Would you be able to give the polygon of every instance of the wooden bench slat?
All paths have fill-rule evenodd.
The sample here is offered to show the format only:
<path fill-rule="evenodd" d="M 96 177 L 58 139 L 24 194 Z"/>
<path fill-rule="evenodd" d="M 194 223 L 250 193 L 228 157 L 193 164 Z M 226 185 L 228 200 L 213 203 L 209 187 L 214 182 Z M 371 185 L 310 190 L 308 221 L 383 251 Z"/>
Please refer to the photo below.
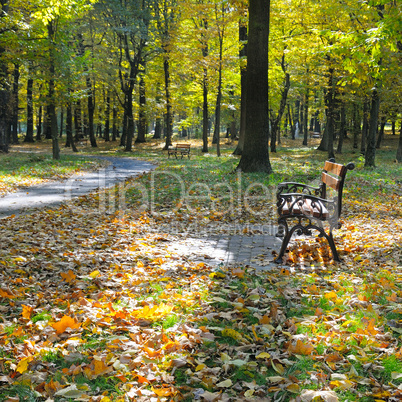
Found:
<path fill-rule="evenodd" d="M 326 161 L 325 164 L 324 169 L 326 172 L 334 174 L 338 176 L 343 176 L 345 172 L 346 167 L 340 164 L 335 163 L 328 161 Z"/>
<path fill-rule="evenodd" d="M 340 183 L 341 183 L 340 179 L 338 179 L 324 172 L 322 174 L 322 179 L 321 179 L 323 183 L 337 191 L 339 190 Z"/>

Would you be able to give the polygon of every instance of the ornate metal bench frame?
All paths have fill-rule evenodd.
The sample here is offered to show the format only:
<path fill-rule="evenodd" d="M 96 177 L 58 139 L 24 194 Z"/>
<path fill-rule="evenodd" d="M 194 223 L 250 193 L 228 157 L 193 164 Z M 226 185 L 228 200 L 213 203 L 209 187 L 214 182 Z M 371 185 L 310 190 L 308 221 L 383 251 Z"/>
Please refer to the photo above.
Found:
<path fill-rule="evenodd" d="M 279 227 L 277 237 L 283 237 L 282 245 L 278 256 L 274 261 L 280 263 L 290 240 L 293 234 L 312 236 L 312 230 L 317 230 L 321 236 L 326 238 L 332 251 L 334 261 L 341 261 L 334 242 L 332 231 L 341 227 L 340 217 L 342 208 L 342 196 L 345 178 L 348 170 L 352 170 L 356 167 L 353 163 L 349 163 L 345 166 L 340 164 L 335 163 L 334 159 L 326 161 L 322 174 L 320 186 L 316 187 L 305 184 L 293 182 L 285 182 L 278 185 L 277 193 L 278 223 Z M 331 199 L 327 198 L 327 186 L 335 190 L 335 196 Z M 329 233 L 325 231 L 323 224 L 325 221 L 329 223 Z M 289 228 L 288 220 L 297 222 Z"/>

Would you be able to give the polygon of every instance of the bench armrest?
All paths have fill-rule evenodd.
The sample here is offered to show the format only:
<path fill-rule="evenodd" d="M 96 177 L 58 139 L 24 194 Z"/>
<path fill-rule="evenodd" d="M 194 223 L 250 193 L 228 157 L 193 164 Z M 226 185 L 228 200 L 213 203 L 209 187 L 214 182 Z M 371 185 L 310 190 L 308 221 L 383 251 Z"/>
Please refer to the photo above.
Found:
<path fill-rule="evenodd" d="M 287 193 L 300 193 L 306 190 L 308 195 L 309 194 L 313 194 L 313 193 L 318 196 L 322 194 L 322 187 L 314 187 L 306 184 L 294 182 L 283 182 L 278 185 L 277 190 L 277 195 L 279 196 L 280 194 Z"/>

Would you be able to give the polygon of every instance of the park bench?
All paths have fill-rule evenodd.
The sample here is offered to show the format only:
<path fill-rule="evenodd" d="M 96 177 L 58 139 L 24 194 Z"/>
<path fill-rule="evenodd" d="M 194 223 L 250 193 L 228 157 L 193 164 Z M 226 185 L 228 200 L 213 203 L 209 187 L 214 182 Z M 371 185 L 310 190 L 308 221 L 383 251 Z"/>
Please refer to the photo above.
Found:
<path fill-rule="evenodd" d="M 340 260 L 334 241 L 332 231 L 341 227 L 340 217 L 342 208 L 342 196 L 345 178 L 348 170 L 353 170 L 355 166 L 353 163 L 349 163 L 345 166 L 337 163 L 332 159 L 325 162 L 324 168 L 321 177 L 321 181 L 318 187 L 314 187 L 306 184 L 291 182 L 279 183 L 277 191 L 277 207 L 279 216 L 278 221 L 279 227 L 277 237 L 283 237 L 282 245 L 278 256 L 274 261 L 280 263 L 290 240 L 293 234 L 302 235 L 312 235 L 311 230 L 318 230 L 320 237 L 326 237 L 331 249 L 333 258 L 336 262 Z M 329 225 L 328 235 L 324 227 L 324 221 Z"/>
<path fill-rule="evenodd" d="M 177 160 L 179 154 L 183 160 L 184 155 L 185 156 L 189 156 L 187 157 L 190 158 L 190 149 L 191 145 L 189 144 L 176 144 L 176 146 L 168 148 L 168 157 L 169 159 L 170 155 L 174 155 L 176 158 Z"/>

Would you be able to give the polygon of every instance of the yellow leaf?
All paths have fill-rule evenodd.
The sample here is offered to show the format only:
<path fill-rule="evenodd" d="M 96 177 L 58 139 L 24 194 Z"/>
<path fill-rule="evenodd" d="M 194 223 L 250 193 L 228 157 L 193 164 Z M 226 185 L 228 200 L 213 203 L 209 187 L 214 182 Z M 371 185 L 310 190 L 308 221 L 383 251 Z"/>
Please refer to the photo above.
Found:
<path fill-rule="evenodd" d="M 33 307 L 25 305 L 22 305 L 23 310 L 22 313 L 22 317 L 28 319 L 28 321 L 31 317 L 33 311 Z"/>
<path fill-rule="evenodd" d="M 243 339 L 243 336 L 238 332 L 233 329 L 229 328 L 225 328 L 222 332 L 222 336 L 230 337 L 235 340 L 240 341 Z"/>
<path fill-rule="evenodd" d="M 233 384 L 231 380 L 229 379 L 222 381 L 215 385 L 219 388 L 228 388 L 232 386 Z"/>
<path fill-rule="evenodd" d="M 272 356 L 270 354 L 266 352 L 263 352 L 259 354 L 255 357 L 258 359 L 268 359 Z"/>
<path fill-rule="evenodd" d="M 202 364 L 198 364 L 195 370 L 197 372 L 202 370 L 206 368 L 207 366 L 205 364 L 201 363 Z"/>
<path fill-rule="evenodd" d="M 17 366 L 16 371 L 22 374 L 23 373 L 26 371 L 27 371 L 29 364 L 34 358 L 34 356 L 29 356 L 25 358 L 21 359 Z"/>
<path fill-rule="evenodd" d="M 337 298 L 337 294 L 333 291 L 327 293 L 323 296 L 327 299 L 330 300 L 336 300 Z"/>
<path fill-rule="evenodd" d="M 285 371 L 285 369 L 283 365 L 279 363 L 275 363 L 274 361 L 271 361 L 271 364 L 274 369 L 278 374 L 283 375 Z"/>
<path fill-rule="evenodd" d="M 89 275 L 92 279 L 94 279 L 100 275 L 100 271 L 96 270 L 89 274 Z"/>
<path fill-rule="evenodd" d="M 77 320 L 68 316 L 63 316 L 61 320 L 51 325 L 56 330 L 57 334 L 60 334 L 64 332 L 68 327 L 72 329 L 78 329 L 81 325 L 80 323 L 76 321 Z"/>
<path fill-rule="evenodd" d="M 293 384 L 289 384 L 286 388 L 289 392 L 295 393 L 299 393 L 300 392 L 300 388 L 298 384 L 292 383 Z"/>

